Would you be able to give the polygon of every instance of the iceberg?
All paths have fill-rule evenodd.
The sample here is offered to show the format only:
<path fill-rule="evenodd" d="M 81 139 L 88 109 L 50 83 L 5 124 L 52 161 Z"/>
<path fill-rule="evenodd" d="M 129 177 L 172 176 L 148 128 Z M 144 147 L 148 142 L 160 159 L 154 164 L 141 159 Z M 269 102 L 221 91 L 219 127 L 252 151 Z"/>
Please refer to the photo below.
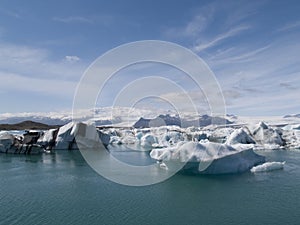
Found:
<path fill-rule="evenodd" d="M 155 136 L 151 134 L 147 134 L 141 138 L 141 146 L 145 147 L 146 148 L 151 148 L 153 144 L 157 144 L 158 142 L 157 136 L 156 138 Z"/>
<path fill-rule="evenodd" d="M 55 149 L 58 150 L 70 150 L 77 147 L 73 146 L 75 145 L 75 135 L 76 123 L 72 122 L 69 123 L 59 128 L 56 139 Z"/>
<path fill-rule="evenodd" d="M 37 144 L 44 148 L 44 149 L 51 150 L 55 145 L 55 143 L 56 137 L 58 133 L 58 129 L 51 129 L 46 131 L 45 131 L 43 135 L 37 140 Z"/>
<path fill-rule="evenodd" d="M 262 145 L 258 147 L 262 147 L 265 149 L 277 149 L 284 145 L 285 143 L 283 139 L 282 138 L 282 130 L 279 128 L 275 128 L 269 127 L 266 123 L 262 122 L 260 122 L 255 128 L 255 129 L 251 131 L 251 134 L 254 139 L 257 145 Z"/>
<path fill-rule="evenodd" d="M 226 142 L 226 144 L 230 145 L 239 144 L 253 144 L 257 143 L 255 141 L 245 129 L 241 128 L 232 132 L 230 136 L 228 138 Z"/>
<path fill-rule="evenodd" d="M 250 169 L 252 170 L 249 170 L 253 173 L 260 172 L 264 172 L 276 170 L 283 169 L 283 168 L 285 164 L 285 162 L 266 162 L 266 163 L 256 166 Z"/>
<path fill-rule="evenodd" d="M 100 143 L 106 146 L 110 143 L 110 135 L 107 134 L 102 132 L 92 125 L 79 122 L 72 122 L 68 124 L 67 124 L 59 129 L 58 132 L 55 143 L 55 150 L 78 150 L 78 145 L 77 141 L 80 140 L 81 141 L 80 145 L 82 146 L 80 147 L 90 147 L 98 143 Z"/>
<path fill-rule="evenodd" d="M 21 154 L 38 154 L 42 152 L 43 150 L 40 146 L 35 144 L 34 141 L 35 141 L 33 138 L 33 142 L 29 141 L 30 142 L 26 143 L 27 140 L 26 139 L 24 143 L 24 136 L 23 139 L 19 139 L 15 136 L 7 132 L 3 132 L 5 133 L 0 133 L 0 152 L 2 153 Z"/>
<path fill-rule="evenodd" d="M 234 147 L 224 144 L 208 142 L 198 143 L 200 142 L 179 142 L 176 147 L 171 147 L 159 149 L 153 149 L 150 153 L 151 157 L 161 163 L 164 163 L 165 167 L 169 169 L 172 167 L 172 163 L 176 162 L 185 163 L 182 169 L 185 171 L 197 174 L 216 174 L 239 173 L 250 170 L 254 166 L 258 165 L 265 162 L 265 157 L 255 153 L 252 148 L 246 148 L 241 145 L 238 145 Z"/>
<path fill-rule="evenodd" d="M 5 153 L 6 153 L 13 147 L 16 142 L 16 137 L 13 135 L 8 133 L 8 132 L 4 132 L 0 134 L 0 152 Z"/>

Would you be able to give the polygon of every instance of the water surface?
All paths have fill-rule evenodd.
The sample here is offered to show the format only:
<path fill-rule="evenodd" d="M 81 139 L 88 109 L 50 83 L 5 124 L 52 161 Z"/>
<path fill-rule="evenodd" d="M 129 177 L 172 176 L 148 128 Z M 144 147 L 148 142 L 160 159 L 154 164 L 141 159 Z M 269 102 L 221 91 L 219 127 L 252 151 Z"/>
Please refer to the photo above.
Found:
<path fill-rule="evenodd" d="M 116 184 L 103 178 L 93 171 L 83 159 L 79 151 L 64 151 L 36 156 L 14 155 L 0 154 L 0 199 L 1 205 L 0 224 L 97 224 L 187 224 L 299 224 L 300 218 L 300 151 L 280 151 L 259 152 L 266 155 L 268 161 L 287 161 L 284 170 L 256 174 L 248 173 L 230 175 L 200 176 L 194 176 L 183 174 L 178 174 L 164 182 L 154 185 L 143 187 L 132 187 Z"/>

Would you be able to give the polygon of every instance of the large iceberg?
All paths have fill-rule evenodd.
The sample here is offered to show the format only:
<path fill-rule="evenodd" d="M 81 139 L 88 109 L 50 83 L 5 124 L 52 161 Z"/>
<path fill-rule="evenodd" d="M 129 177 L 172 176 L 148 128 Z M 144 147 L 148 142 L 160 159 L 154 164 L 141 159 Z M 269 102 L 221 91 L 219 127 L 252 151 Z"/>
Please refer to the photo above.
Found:
<path fill-rule="evenodd" d="M 241 145 L 234 148 L 229 145 L 209 142 L 205 142 L 201 143 L 197 142 L 180 142 L 176 147 L 172 147 L 159 149 L 154 149 L 150 152 L 150 156 L 154 159 L 161 163 L 167 168 L 171 168 L 173 163 L 177 161 L 185 164 L 183 170 L 193 173 L 200 174 L 215 174 L 238 173 L 244 172 L 250 170 L 254 166 L 258 165 L 265 162 L 265 157 L 259 155 L 255 153 L 252 148 L 245 148 Z"/>
<path fill-rule="evenodd" d="M 3 132 L 1 133 L 0 134 L 0 152 L 2 153 L 21 154 L 38 154 L 42 152 L 43 150 L 40 146 L 30 141 L 28 141 L 28 138 L 30 134 L 30 132 L 26 133 L 27 135 L 27 141 L 24 133 L 23 138 L 21 138 L 7 132 Z M 33 141 L 35 141 L 34 138 Z"/>
<path fill-rule="evenodd" d="M 72 122 L 68 124 L 59 128 L 55 142 L 55 150 L 76 150 L 78 149 L 78 145 L 77 141 L 79 140 L 78 136 L 82 142 L 81 143 L 81 147 L 86 146 L 84 147 L 89 147 L 98 142 L 102 143 L 104 146 L 108 145 L 110 140 L 110 136 L 104 133 L 97 129 L 94 125 L 82 123 L 80 122 Z"/>

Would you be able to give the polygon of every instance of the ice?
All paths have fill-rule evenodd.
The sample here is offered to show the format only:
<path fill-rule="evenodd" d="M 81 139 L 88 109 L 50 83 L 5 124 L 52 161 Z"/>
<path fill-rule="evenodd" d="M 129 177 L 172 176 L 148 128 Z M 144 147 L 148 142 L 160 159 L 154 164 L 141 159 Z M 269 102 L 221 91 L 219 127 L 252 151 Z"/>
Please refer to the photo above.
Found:
<path fill-rule="evenodd" d="M 226 144 L 232 145 L 240 143 L 243 144 L 254 144 L 256 143 L 254 139 L 250 136 L 249 131 L 244 128 L 240 128 L 231 133 L 231 134 L 228 138 L 226 142 Z"/>
<path fill-rule="evenodd" d="M 44 132 L 44 134 L 38 139 L 37 144 L 38 144 L 45 148 L 46 149 L 52 149 L 53 146 L 54 148 L 56 136 L 58 131 L 58 129 L 51 129 L 49 130 Z"/>
<path fill-rule="evenodd" d="M 55 150 L 61 150 L 61 149 L 65 150 L 69 150 L 73 148 L 73 144 L 75 143 L 75 135 L 74 137 L 76 127 L 74 122 L 71 122 L 59 128 L 56 140 Z"/>
<path fill-rule="evenodd" d="M 197 115 L 186 113 L 180 117 L 173 112 L 166 112 L 122 107 L 109 107 L 103 108 L 80 110 L 74 114 L 76 121 L 83 121 L 83 123 L 95 122 L 96 125 L 100 125 L 96 135 L 95 129 L 85 128 L 88 130 L 95 132 L 94 138 L 102 138 L 106 144 L 117 144 L 130 145 L 135 144 L 149 149 L 154 148 L 159 148 L 176 147 L 179 142 L 204 142 L 208 140 L 212 142 L 224 143 L 235 148 L 240 145 L 254 145 L 254 149 L 276 149 L 283 148 L 287 149 L 296 148 L 300 148 L 300 119 L 298 116 L 276 117 L 246 117 L 230 116 L 216 117 L 205 115 Z M 78 129 L 76 123 L 70 122 L 60 128 L 57 133 L 53 130 L 45 131 L 45 134 L 38 140 L 38 144 L 46 148 L 54 143 L 56 149 L 76 149 L 76 143 L 75 136 Z M 0 121 L 9 121 L 11 122 L 25 118 L 29 119 L 49 122 L 49 124 L 66 122 L 72 119 L 71 114 L 67 112 L 55 113 L 40 113 L 0 114 Z M 134 128 L 133 126 L 141 117 L 154 119 L 145 119 L 149 128 Z M 180 122 L 183 122 L 184 126 L 180 127 Z M 104 125 L 111 124 L 110 127 Z M 201 126 L 192 126 L 196 124 Z"/>
<path fill-rule="evenodd" d="M 249 130 L 250 130 L 252 136 L 258 146 L 258 148 L 262 147 L 266 149 L 277 149 L 284 145 L 284 141 L 282 138 L 282 131 L 280 128 L 268 126 L 267 124 L 263 122 L 258 122 L 260 123 L 253 128 L 250 126 Z"/>
<path fill-rule="evenodd" d="M 291 125 L 287 125 L 282 128 L 284 130 L 300 130 L 300 124 L 295 124 Z"/>
<path fill-rule="evenodd" d="M 253 173 L 262 172 L 266 172 L 276 170 L 283 169 L 285 164 L 285 162 L 266 162 L 266 163 L 256 166 L 252 168 L 251 167 L 251 172 Z"/>
<path fill-rule="evenodd" d="M 247 171 L 254 166 L 259 164 L 265 162 L 264 157 L 254 153 L 252 148 L 245 148 L 241 145 L 238 145 L 234 148 L 230 146 L 223 144 L 208 142 L 204 143 L 192 142 L 180 142 L 176 147 L 172 147 L 160 149 L 153 149 L 150 154 L 151 157 L 165 164 L 168 169 L 170 167 L 167 165 L 175 161 L 186 163 L 183 169 L 193 173 L 210 174 L 238 173 Z"/>
<path fill-rule="evenodd" d="M 147 134 L 141 138 L 141 146 L 145 147 L 146 148 L 151 148 L 153 144 L 157 144 L 158 142 L 157 136 L 156 138 L 155 136 L 151 134 Z"/>
<path fill-rule="evenodd" d="M 16 140 L 15 136 L 11 134 L 10 134 L 7 132 L 1 132 L 0 135 L 0 152 L 5 153 L 13 146 Z"/>

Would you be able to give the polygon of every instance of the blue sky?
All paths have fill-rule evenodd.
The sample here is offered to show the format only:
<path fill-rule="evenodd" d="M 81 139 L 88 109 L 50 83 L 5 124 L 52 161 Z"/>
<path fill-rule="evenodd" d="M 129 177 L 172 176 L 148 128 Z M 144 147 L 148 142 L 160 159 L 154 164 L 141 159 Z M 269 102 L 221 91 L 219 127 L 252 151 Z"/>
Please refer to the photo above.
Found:
<path fill-rule="evenodd" d="M 202 1 L 198 0 L 176 1 L 39 1 L 9 1 L 3 0 L 0 4 L 0 113 L 31 112 L 71 110 L 73 97 L 76 86 L 86 68 L 98 57 L 110 49 L 129 42 L 149 39 L 171 41 L 190 49 L 204 60 L 215 74 L 220 84 L 224 94 L 227 112 L 239 115 L 282 115 L 300 112 L 300 100 L 299 96 L 300 82 L 300 3 L 296 1 Z M 105 104 L 108 105 L 110 101 L 110 90 L 114 91 L 123 84 L 125 77 L 113 80 L 105 96 Z M 158 71 L 150 69 L 142 72 L 149 75 L 154 71 L 156 76 L 160 75 Z M 186 85 L 185 89 L 193 95 L 195 91 L 192 86 Z M 185 79 L 179 75 L 173 79 L 183 84 Z M 176 93 L 166 93 L 170 96 L 177 98 Z M 141 76 L 140 73 L 135 73 L 133 77 Z"/>

